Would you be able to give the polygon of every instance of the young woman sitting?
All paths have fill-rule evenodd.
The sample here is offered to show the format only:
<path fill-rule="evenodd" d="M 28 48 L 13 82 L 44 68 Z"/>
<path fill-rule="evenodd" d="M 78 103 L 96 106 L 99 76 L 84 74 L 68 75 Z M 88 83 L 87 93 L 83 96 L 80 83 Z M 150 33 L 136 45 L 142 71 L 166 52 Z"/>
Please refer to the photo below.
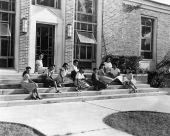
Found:
<path fill-rule="evenodd" d="M 47 68 L 48 67 L 43 67 L 43 60 L 44 54 L 43 53 L 39 53 L 38 56 L 38 58 L 35 63 L 35 74 L 37 71 L 39 75 L 40 74 L 44 73 Z"/>
<path fill-rule="evenodd" d="M 133 77 L 133 75 L 131 71 L 131 68 L 127 68 L 126 71 L 126 73 L 123 78 L 123 84 L 127 86 L 133 90 L 128 91 L 130 92 L 128 93 L 136 93 L 137 91 L 137 87 L 135 85 L 136 81 Z"/>
<path fill-rule="evenodd" d="M 57 86 L 56 82 L 53 78 L 54 68 L 55 70 L 55 65 L 50 65 L 47 70 L 43 73 L 41 77 L 42 77 L 42 81 L 43 81 L 45 87 L 55 87 L 56 93 L 61 93 L 59 92 L 61 91 L 57 90 Z"/>
<path fill-rule="evenodd" d="M 94 68 L 93 71 L 91 79 L 92 79 L 92 83 L 94 87 L 94 90 L 99 90 L 107 88 L 107 84 L 104 83 L 99 80 L 98 69 L 96 68 Z"/>
<path fill-rule="evenodd" d="M 67 74 L 68 74 L 68 63 L 64 63 L 61 69 L 60 70 L 59 74 L 56 78 L 55 80 L 57 83 L 58 88 L 59 87 L 62 87 L 62 84 L 65 82 Z"/>
<path fill-rule="evenodd" d="M 25 72 L 24 70 L 22 77 L 23 75 L 23 79 L 21 83 L 21 86 L 30 92 L 31 92 L 31 98 L 35 100 L 37 99 L 41 99 L 39 96 L 37 88 L 38 88 L 38 85 L 34 82 L 32 81 L 30 77 L 30 73 L 31 67 L 28 66 L 28 68 L 27 66 Z"/>
<path fill-rule="evenodd" d="M 75 78 L 78 71 L 79 71 L 78 66 L 78 60 L 74 60 L 73 63 L 72 67 L 71 68 L 71 77 L 74 82 L 75 80 Z"/>
<path fill-rule="evenodd" d="M 105 72 L 105 64 L 101 64 L 98 71 L 99 79 L 100 81 L 105 83 L 106 84 L 110 84 L 114 79 L 107 76 L 107 74 Z"/>
<path fill-rule="evenodd" d="M 76 87 L 76 90 L 79 91 L 81 90 L 79 89 L 84 89 L 90 87 L 89 85 L 86 81 L 86 79 L 84 75 L 84 68 L 81 67 L 77 73 L 75 79 L 74 83 Z"/>

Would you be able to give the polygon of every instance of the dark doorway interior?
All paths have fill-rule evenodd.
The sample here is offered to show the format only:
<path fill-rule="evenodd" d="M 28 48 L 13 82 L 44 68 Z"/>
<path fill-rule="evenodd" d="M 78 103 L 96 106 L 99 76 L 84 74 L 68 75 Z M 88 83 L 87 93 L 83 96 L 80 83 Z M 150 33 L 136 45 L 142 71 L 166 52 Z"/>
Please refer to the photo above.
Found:
<path fill-rule="evenodd" d="M 45 54 L 43 60 L 44 67 L 48 67 L 50 64 L 54 64 L 54 38 L 55 26 L 53 25 L 40 24 L 38 23 L 36 27 L 36 57 L 37 59 L 37 55 L 39 52 L 43 52 Z"/>

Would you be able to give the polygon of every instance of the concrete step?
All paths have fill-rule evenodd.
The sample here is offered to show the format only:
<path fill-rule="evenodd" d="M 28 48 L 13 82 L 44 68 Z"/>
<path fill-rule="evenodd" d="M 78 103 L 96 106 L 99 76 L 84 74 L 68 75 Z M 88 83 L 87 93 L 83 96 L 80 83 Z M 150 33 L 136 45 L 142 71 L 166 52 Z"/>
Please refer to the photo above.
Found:
<path fill-rule="evenodd" d="M 58 103 L 69 102 L 73 102 L 82 101 L 82 102 L 87 101 L 98 100 L 111 99 L 126 98 L 135 97 L 152 96 L 165 95 L 169 94 L 165 91 L 160 91 L 162 92 L 151 92 L 143 93 L 127 94 L 122 94 L 106 95 L 90 96 L 82 96 L 70 97 L 58 98 L 54 98 L 38 100 L 23 100 L 7 101 L 0 101 L 0 107 L 19 106 L 26 105 L 32 105 L 43 104 Z"/>
<path fill-rule="evenodd" d="M 20 83 L 10 84 L 4 84 L 0 83 L 0 90 L 3 89 L 21 89 L 22 88 Z M 41 89 L 44 85 L 43 83 L 38 83 L 38 85 Z"/>
<path fill-rule="evenodd" d="M 29 92 L 27 91 L 26 90 L 22 88 L 18 85 L 19 87 L 18 89 L 17 86 L 11 89 L 7 87 L 6 86 L 2 88 L 0 86 L 0 95 L 4 95 L 17 94 L 24 94 Z M 38 88 L 38 92 L 43 93 L 50 93 L 55 92 L 55 89 L 53 88 L 43 88 L 43 84 L 41 83 L 39 83 L 39 87 L 40 87 L 42 88 Z M 107 89 L 107 90 L 111 89 L 109 90 L 113 89 L 111 90 L 116 89 L 126 89 L 126 87 L 122 85 L 110 85 Z M 63 88 L 58 88 L 58 90 L 60 90 L 62 92 L 67 92 L 74 91 L 75 89 L 75 87 L 61 87 Z M 146 84 L 139 84 L 138 83 L 137 88 L 150 88 L 150 86 Z M 93 87 L 90 87 L 89 90 L 93 90 Z M 7 88 L 9 89 L 6 89 Z"/>
<path fill-rule="evenodd" d="M 129 93 L 129 89 L 113 89 L 115 90 L 111 89 L 113 90 L 108 90 L 94 91 L 90 91 L 74 92 L 76 91 L 72 92 L 67 92 L 57 93 L 53 92 L 47 93 L 39 93 L 39 94 L 43 99 L 52 98 L 59 98 L 68 97 L 85 96 L 90 96 L 101 95 L 105 95 L 122 94 L 127 94 Z M 22 100 L 26 100 L 30 99 L 30 94 L 15 94 L 11 95 L 0 95 L 0 101 L 5 101 Z M 144 93 L 153 92 L 157 92 L 160 90 L 157 88 L 142 88 L 138 90 L 138 93 Z"/>

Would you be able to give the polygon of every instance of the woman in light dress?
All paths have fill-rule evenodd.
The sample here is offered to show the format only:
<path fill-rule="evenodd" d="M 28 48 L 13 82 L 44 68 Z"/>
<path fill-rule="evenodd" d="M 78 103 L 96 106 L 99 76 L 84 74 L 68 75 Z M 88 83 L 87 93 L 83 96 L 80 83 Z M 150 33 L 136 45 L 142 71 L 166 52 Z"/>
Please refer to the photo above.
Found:
<path fill-rule="evenodd" d="M 56 80 L 58 87 L 62 87 L 62 85 L 61 84 L 65 82 L 67 78 L 66 79 L 68 72 L 68 63 L 64 63 L 61 69 L 60 70 L 59 74 L 56 78 L 55 80 Z"/>
<path fill-rule="evenodd" d="M 111 58 L 109 57 L 105 60 L 104 64 L 105 66 L 105 70 L 106 74 L 110 74 L 112 67 Z"/>
<path fill-rule="evenodd" d="M 100 81 L 105 83 L 108 84 L 110 84 L 113 80 L 114 82 L 114 79 L 110 77 L 109 78 L 105 72 L 105 64 L 101 64 L 98 71 L 99 79 Z"/>
<path fill-rule="evenodd" d="M 54 71 L 55 67 L 56 66 L 52 64 L 52 65 L 49 66 L 48 69 L 46 69 L 44 73 L 43 73 L 41 77 L 42 77 L 42 82 L 43 82 L 45 87 L 54 87 L 56 91 L 56 93 L 60 93 L 59 89 L 58 91 L 57 88 L 57 84 L 55 80 L 53 78 Z"/>
<path fill-rule="evenodd" d="M 123 78 L 123 84 L 127 86 L 133 90 L 128 91 L 130 92 L 128 93 L 136 93 L 137 91 L 137 87 L 135 86 L 136 80 L 135 80 L 131 71 L 131 68 L 127 68 L 126 71 L 126 73 Z"/>
<path fill-rule="evenodd" d="M 78 71 L 79 71 L 78 66 L 78 60 L 74 60 L 73 63 L 72 67 L 71 68 L 71 77 L 74 82 L 75 80 L 75 78 Z"/>
<path fill-rule="evenodd" d="M 41 99 L 39 96 L 37 88 L 38 88 L 38 85 L 34 82 L 32 81 L 30 77 L 30 73 L 31 67 L 26 67 L 26 70 L 24 71 L 22 77 L 23 75 L 23 79 L 21 83 L 21 86 L 30 92 L 31 92 L 31 98 L 36 100 L 37 99 Z"/>
<path fill-rule="evenodd" d="M 38 55 L 38 58 L 35 63 L 35 72 L 39 72 L 37 73 L 40 74 L 44 73 L 47 68 L 48 67 L 43 67 L 43 62 L 42 62 L 44 55 L 45 54 L 41 53 Z"/>
<path fill-rule="evenodd" d="M 79 91 L 79 89 L 84 89 L 90 87 L 88 83 L 87 84 L 86 79 L 84 75 L 84 68 L 81 67 L 77 73 L 75 79 L 74 83 L 76 87 L 76 90 Z"/>

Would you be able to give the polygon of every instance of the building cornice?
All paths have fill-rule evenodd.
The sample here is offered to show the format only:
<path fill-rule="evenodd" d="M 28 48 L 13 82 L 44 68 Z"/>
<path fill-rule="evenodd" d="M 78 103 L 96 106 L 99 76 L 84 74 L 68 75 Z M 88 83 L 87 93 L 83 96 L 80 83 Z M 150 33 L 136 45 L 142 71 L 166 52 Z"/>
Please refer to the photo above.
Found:
<path fill-rule="evenodd" d="M 159 12 L 166 14 L 170 14 L 170 5 L 168 5 L 157 2 L 150 0 L 123 0 L 123 3 L 127 4 L 136 5 L 140 5 L 141 10 L 142 9 L 145 9 L 154 11 Z"/>

